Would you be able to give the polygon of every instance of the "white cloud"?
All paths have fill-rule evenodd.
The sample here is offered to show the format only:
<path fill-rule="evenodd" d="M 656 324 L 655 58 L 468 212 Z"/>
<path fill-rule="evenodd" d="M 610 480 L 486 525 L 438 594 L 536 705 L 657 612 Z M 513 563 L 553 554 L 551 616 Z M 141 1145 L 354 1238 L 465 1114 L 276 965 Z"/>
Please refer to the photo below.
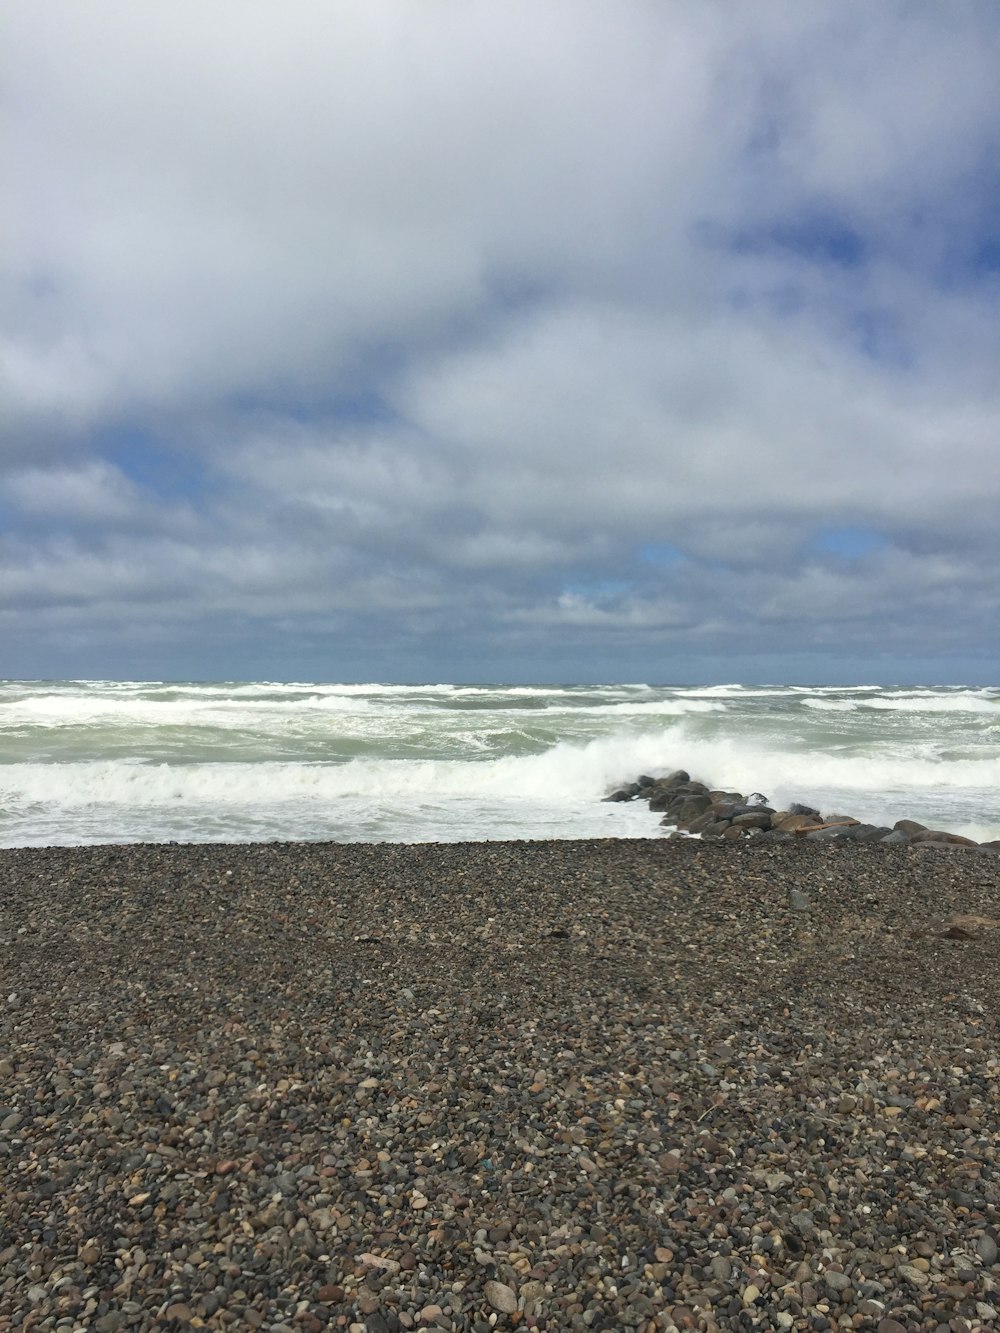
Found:
<path fill-rule="evenodd" d="M 135 519 L 140 514 L 142 506 L 137 488 L 117 469 L 102 461 L 93 460 L 75 468 L 28 468 L 13 472 L 5 479 L 6 498 L 27 514 L 46 515 L 67 520 L 100 523 Z"/>
<path fill-rule="evenodd" d="M 10 519 L 4 588 L 29 626 L 32 606 L 188 620 L 196 643 L 208 616 L 381 616 L 386 635 L 450 614 L 458 632 L 498 645 L 512 626 L 557 634 L 675 635 L 784 649 L 822 640 L 824 621 L 883 631 L 920 643 L 990 609 L 997 556 L 1000 282 L 974 256 L 995 215 L 1000 120 L 994 94 L 1000 23 L 991 7 L 784 5 L 729 6 L 560 0 L 547 4 L 388 0 L 291 6 L 50 0 L 9 13 L 5 172 L 24 184 L 0 237 L 1 488 Z M 208 477 L 163 498 L 106 443 L 127 427 L 201 459 Z M 877 529 L 889 550 L 869 561 L 814 561 L 810 538 L 838 525 Z M 636 552 L 656 542 L 682 548 L 685 563 L 654 570 Z M 596 598 L 575 589 L 603 579 L 624 591 Z M 828 262 L 839 245 L 857 249 L 852 263 Z"/>

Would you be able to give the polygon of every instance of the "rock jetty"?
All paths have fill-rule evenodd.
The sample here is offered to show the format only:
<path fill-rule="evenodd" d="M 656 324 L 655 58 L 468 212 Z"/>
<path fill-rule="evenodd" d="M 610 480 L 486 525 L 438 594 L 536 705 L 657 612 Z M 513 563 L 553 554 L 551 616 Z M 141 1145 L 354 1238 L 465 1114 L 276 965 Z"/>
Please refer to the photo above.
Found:
<path fill-rule="evenodd" d="M 978 849 L 982 851 L 1000 852 L 1000 840 L 981 843 L 960 835 L 932 828 L 911 819 L 899 819 L 892 827 L 874 825 L 841 813 L 823 813 L 811 806 L 796 802 L 778 810 L 759 791 L 748 795 L 734 791 L 710 788 L 708 784 L 693 779 L 686 770 L 676 770 L 662 777 L 643 776 L 614 790 L 603 799 L 612 802 L 647 800 L 651 812 L 662 812 L 661 824 L 673 828 L 678 836 L 698 834 L 704 840 L 735 840 L 752 836 L 768 841 L 841 841 L 895 845 Z"/>

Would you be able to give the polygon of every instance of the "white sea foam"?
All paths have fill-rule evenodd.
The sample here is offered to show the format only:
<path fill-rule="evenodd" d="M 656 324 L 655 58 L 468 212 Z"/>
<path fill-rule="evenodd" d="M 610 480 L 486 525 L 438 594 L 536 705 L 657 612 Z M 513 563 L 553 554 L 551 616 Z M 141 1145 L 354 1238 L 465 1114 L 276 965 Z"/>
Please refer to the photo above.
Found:
<path fill-rule="evenodd" d="M 801 687 L 501 686 L 400 686 L 287 683 L 0 682 L 0 844 L 156 839 L 325 837 L 352 840 L 656 835 L 659 823 L 642 805 L 600 805 L 602 793 L 645 770 L 653 775 L 679 766 L 720 787 L 765 791 L 776 804 L 799 800 L 884 823 L 904 815 L 979 837 L 1000 835 L 998 690 Z"/>
<path fill-rule="evenodd" d="M 990 714 L 1000 719 L 1000 700 L 977 692 L 965 692 L 948 695 L 934 695 L 927 692 L 920 692 L 866 700 L 860 706 L 867 708 L 886 711 L 947 713 L 952 712 L 968 712 Z"/>
<path fill-rule="evenodd" d="M 680 716 L 697 713 L 719 713 L 727 711 L 726 703 L 696 699 L 681 698 L 677 699 L 643 702 L 624 701 L 607 704 L 594 704 L 587 707 L 586 713 L 596 716 Z M 546 707 L 546 713 L 579 713 L 579 709 L 557 704 Z"/>
<path fill-rule="evenodd" d="M 814 698 L 806 697 L 801 700 L 803 706 L 815 711 L 836 712 L 849 712 L 854 711 L 860 706 L 854 700 L 841 700 L 825 698 Z"/>

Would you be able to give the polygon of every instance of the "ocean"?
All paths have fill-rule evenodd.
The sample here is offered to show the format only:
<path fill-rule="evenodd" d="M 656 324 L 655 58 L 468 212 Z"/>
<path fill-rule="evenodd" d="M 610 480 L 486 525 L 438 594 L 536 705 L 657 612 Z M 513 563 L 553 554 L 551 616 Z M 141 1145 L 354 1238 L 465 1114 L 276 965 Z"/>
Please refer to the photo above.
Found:
<path fill-rule="evenodd" d="M 644 803 L 606 804 L 600 798 L 621 782 L 682 767 L 714 786 L 764 793 L 778 807 L 795 800 L 881 824 L 906 816 L 981 840 L 1000 837 L 1000 689 L 617 684 L 604 686 L 410 685 L 238 682 L 0 681 L 0 846 L 143 842 L 314 840 L 381 842 L 660 836 L 665 831 Z"/>

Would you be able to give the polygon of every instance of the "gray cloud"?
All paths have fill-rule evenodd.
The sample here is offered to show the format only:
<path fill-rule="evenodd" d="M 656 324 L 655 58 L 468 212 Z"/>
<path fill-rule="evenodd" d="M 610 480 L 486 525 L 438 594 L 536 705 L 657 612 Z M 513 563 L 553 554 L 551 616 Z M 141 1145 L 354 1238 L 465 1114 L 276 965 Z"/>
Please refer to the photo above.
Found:
<path fill-rule="evenodd" d="M 264 674 L 298 642 L 305 671 L 320 672 L 336 634 L 335 670 L 507 674 L 614 671 L 626 677 L 717 660 L 752 672 L 842 654 L 942 663 L 954 676 L 981 673 L 996 649 L 1000 257 L 1000 118 L 994 96 L 1000 25 L 993 6 L 781 6 L 574 3 L 313 5 L 73 4 L 52 0 L 9 12 L 5 165 L 23 186 L 2 226 L 0 577 L 13 672 L 74 673 L 79 659 L 128 674 L 160 656 L 160 674 L 193 672 L 202 653 L 232 674 Z M 839 530 L 872 533 L 871 550 L 837 549 Z"/>

